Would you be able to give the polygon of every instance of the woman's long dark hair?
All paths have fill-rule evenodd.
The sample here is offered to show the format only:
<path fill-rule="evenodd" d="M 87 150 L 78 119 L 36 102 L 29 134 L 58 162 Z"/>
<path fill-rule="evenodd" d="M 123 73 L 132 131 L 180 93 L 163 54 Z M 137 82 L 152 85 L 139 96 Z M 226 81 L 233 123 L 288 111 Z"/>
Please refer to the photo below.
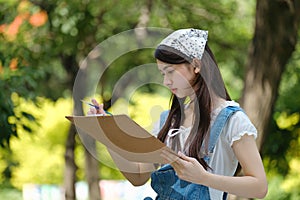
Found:
<path fill-rule="evenodd" d="M 210 122 L 211 122 L 212 102 L 211 92 L 218 96 L 230 101 L 231 99 L 226 89 L 213 54 L 207 44 L 201 60 L 201 72 L 197 74 L 195 79 L 192 84 L 196 96 L 194 104 L 194 111 L 195 117 L 193 127 L 185 145 L 189 145 L 188 151 L 188 155 L 197 159 L 206 170 L 210 167 L 208 165 L 204 160 L 203 145 L 205 149 L 207 153 L 208 141 L 209 134 Z M 185 98 L 178 98 L 173 94 L 170 101 L 171 105 L 168 117 L 164 125 L 158 134 L 158 138 L 164 143 L 170 128 L 179 128 L 181 123 L 184 118 L 184 113 L 183 111 Z M 192 63 L 192 59 L 187 57 L 174 49 L 169 49 L 165 47 L 158 47 L 155 52 L 155 58 L 164 62 L 171 64 Z M 176 146 L 180 145 L 178 137 L 175 137 L 172 142 L 172 149 L 177 150 Z M 202 143 L 206 140 L 205 144 Z"/>

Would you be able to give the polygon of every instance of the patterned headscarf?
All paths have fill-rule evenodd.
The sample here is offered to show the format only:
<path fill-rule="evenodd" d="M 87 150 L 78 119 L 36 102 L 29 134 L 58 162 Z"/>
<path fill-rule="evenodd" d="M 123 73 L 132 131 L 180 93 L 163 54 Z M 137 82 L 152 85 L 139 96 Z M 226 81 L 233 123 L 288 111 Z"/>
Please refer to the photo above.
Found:
<path fill-rule="evenodd" d="M 191 59 L 196 58 L 201 59 L 204 52 L 206 43 L 208 38 L 208 31 L 190 28 L 191 29 L 182 29 L 175 31 L 162 40 L 158 47 L 164 49 L 164 47 L 170 48 L 174 49 L 185 56 Z"/>

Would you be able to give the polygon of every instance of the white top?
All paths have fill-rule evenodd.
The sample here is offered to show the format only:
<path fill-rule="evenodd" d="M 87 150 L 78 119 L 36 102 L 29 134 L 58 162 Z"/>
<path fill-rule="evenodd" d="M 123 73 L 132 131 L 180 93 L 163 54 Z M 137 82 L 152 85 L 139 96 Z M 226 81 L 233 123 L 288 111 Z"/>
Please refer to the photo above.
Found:
<path fill-rule="evenodd" d="M 247 115 L 243 112 L 239 111 L 234 113 L 229 120 L 223 129 L 218 139 L 213 153 L 208 164 L 213 170 L 212 173 L 222 175 L 229 176 L 233 176 L 236 170 L 238 163 L 237 158 L 236 158 L 232 148 L 232 144 L 236 141 L 240 139 L 244 134 L 253 135 L 256 139 L 257 135 L 257 130 L 251 122 Z M 228 106 L 239 106 L 239 104 L 233 101 L 227 101 L 219 107 L 213 111 L 212 116 L 212 121 L 211 123 L 212 125 L 216 117 L 222 109 Z M 212 188 L 209 188 L 210 195 L 211 199 L 216 200 L 222 200 L 223 191 L 216 190 Z"/>
<path fill-rule="evenodd" d="M 251 122 L 248 117 L 244 112 L 239 111 L 234 113 L 229 120 L 223 129 L 218 139 L 212 155 L 208 164 L 212 169 L 212 173 L 222 175 L 229 176 L 233 176 L 236 170 L 238 162 L 233 151 L 232 146 L 233 143 L 241 138 L 244 134 L 253 135 L 256 139 L 257 135 L 257 130 Z M 213 124 L 217 116 L 222 109 L 228 106 L 239 106 L 239 104 L 233 101 L 227 101 L 212 112 L 211 120 L 211 125 Z M 180 139 L 185 140 L 189 134 L 186 134 L 187 130 L 190 132 L 191 127 L 188 128 L 180 127 L 180 129 L 171 129 L 168 134 L 174 135 L 183 133 Z M 223 191 L 216 190 L 212 188 L 209 188 L 210 195 L 211 199 L 216 200 L 222 200 L 223 195 Z M 154 132 L 154 134 L 158 134 L 158 126 Z M 181 145 L 185 143 L 185 141 L 180 141 Z M 167 142 L 168 145 L 168 139 Z"/>

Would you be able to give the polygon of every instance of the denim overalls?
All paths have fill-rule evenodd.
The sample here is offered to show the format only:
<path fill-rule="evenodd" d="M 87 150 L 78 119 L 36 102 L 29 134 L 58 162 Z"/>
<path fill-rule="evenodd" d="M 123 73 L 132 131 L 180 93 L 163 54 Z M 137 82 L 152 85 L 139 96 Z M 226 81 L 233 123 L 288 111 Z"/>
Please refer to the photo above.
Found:
<path fill-rule="evenodd" d="M 210 200 L 209 187 L 197 184 L 196 184 L 179 179 L 174 170 L 170 164 L 167 164 L 151 174 L 151 185 L 153 189 L 157 194 L 156 200 Z M 222 131 L 222 130 L 230 116 L 237 111 L 243 111 L 240 107 L 233 106 L 229 106 L 221 110 L 216 119 L 211 129 L 210 134 L 209 145 L 208 149 L 210 154 L 212 153 L 218 138 Z M 161 116 L 161 128 L 164 123 L 169 112 L 164 111 Z M 204 161 L 208 162 L 210 158 L 209 155 L 204 157 Z M 224 193 L 223 198 L 225 200 L 227 197 L 227 193 Z M 148 197 L 144 199 L 152 199 Z"/>

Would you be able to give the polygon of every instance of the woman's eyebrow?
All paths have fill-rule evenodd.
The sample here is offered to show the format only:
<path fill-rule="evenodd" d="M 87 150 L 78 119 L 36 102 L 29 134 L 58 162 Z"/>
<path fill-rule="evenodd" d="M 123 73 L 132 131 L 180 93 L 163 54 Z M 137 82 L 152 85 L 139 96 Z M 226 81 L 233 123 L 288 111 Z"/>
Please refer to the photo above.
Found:
<path fill-rule="evenodd" d="M 170 67 L 171 67 L 171 65 L 167 65 L 163 67 L 163 70 L 165 70 Z"/>

